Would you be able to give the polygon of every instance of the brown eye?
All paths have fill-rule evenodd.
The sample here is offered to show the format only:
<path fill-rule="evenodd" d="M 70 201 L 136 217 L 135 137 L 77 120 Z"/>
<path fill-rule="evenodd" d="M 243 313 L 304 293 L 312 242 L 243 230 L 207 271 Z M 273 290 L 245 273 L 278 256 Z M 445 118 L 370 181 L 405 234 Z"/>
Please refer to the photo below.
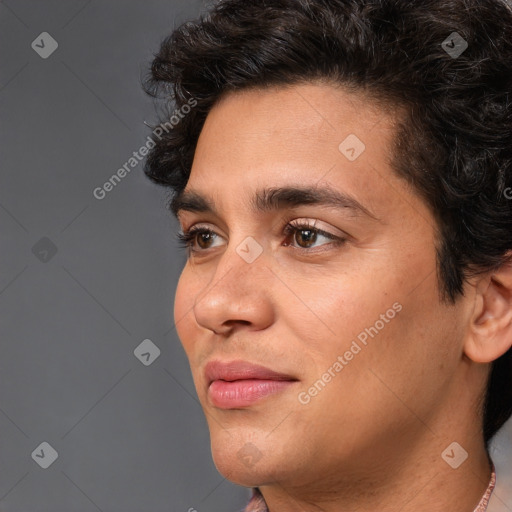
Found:
<path fill-rule="evenodd" d="M 285 246 L 293 246 L 295 249 L 304 250 L 314 249 L 326 245 L 330 245 L 336 247 L 341 245 L 346 242 L 346 238 L 338 236 L 320 229 L 308 223 L 294 224 L 289 222 L 284 229 L 284 232 L 287 237 L 287 242 L 284 243 Z M 322 238 L 328 242 L 320 243 Z"/>
<path fill-rule="evenodd" d="M 193 252 L 198 252 L 205 251 L 213 246 L 212 244 L 218 236 L 214 231 L 205 228 L 195 227 L 184 233 L 177 233 L 177 237 L 181 246 Z"/>
<path fill-rule="evenodd" d="M 295 240 L 298 244 L 300 246 L 304 248 L 308 248 L 316 242 L 317 236 L 317 232 L 313 230 L 307 229 L 300 229 L 295 232 Z"/>
<path fill-rule="evenodd" d="M 209 242 L 213 241 L 214 234 L 211 232 L 207 231 L 197 232 L 197 238 L 198 244 L 201 249 L 208 249 L 209 247 Z"/>

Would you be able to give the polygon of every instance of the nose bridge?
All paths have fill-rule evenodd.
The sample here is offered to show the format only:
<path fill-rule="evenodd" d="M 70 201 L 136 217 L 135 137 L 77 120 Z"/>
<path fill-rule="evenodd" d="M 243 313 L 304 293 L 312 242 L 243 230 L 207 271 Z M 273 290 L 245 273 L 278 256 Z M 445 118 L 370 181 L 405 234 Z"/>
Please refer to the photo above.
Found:
<path fill-rule="evenodd" d="M 196 319 L 199 324 L 217 333 L 230 329 L 233 322 L 261 326 L 272 319 L 272 307 L 271 300 L 266 300 L 265 296 L 269 289 L 266 283 L 269 271 L 262 245 L 253 237 L 247 236 L 235 245 L 230 243 L 218 261 L 215 271 L 206 289 L 196 299 L 194 309 Z"/>
<path fill-rule="evenodd" d="M 225 280 L 229 281 L 230 287 L 234 285 L 234 288 L 238 290 L 243 289 L 248 290 L 254 283 L 256 290 L 265 273 L 264 269 L 267 263 L 264 252 L 263 245 L 258 242 L 253 236 L 247 236 L 240 241 L 235 242 L 237 245 L 229 245 L 220 260 L 213 278 L 216 282 L 220 283 Z"/>

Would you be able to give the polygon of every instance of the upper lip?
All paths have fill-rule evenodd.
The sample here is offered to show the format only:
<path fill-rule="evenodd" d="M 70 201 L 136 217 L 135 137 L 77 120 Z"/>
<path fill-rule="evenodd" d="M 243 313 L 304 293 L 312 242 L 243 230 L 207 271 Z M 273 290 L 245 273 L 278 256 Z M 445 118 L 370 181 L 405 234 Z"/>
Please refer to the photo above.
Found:
<path fill-rule="evenodd" d="M 277 372 L 266 367 L 241 360 L 236 360 L 228 362 L 224 362 L 215 360 L 208 363 L 205 367 L 205 375 L 208 385 L 217 380 L 223 380 L 228 381 L 252 379 L 273 380 L 298 380 L 290 375 Z"/>

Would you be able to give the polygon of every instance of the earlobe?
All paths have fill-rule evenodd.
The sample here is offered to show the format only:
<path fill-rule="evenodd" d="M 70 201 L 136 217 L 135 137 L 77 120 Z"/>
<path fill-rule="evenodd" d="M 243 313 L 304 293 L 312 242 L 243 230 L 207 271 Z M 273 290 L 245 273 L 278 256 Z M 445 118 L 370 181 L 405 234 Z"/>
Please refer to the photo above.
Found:
<path fill-rule="evenodd" d="M 510 260 L 492 274 L 481 278 L 477 284 L 474 309 L 470 322 L 468 334 L 464 348 L 465 355 L 475 362 L 482 363 L 488 363 L 497 359 L 511 348 L 512 344 L 512 264 Z"/>

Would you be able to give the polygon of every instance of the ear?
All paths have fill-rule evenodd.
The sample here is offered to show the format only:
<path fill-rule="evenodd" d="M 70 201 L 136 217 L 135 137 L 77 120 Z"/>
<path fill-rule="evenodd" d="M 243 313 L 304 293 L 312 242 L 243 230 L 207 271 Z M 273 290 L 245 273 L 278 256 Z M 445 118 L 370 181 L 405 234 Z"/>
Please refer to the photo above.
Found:
<path fill-rule="evenodd" d="M 488 363 L 497 359 L 511 348 L 512 344 L 512 253 L 507 262 L 497 270 L 480 278 L 476 284 L 474 311 L 470 319 L 469 332 L 464 347 L 464 352 L 472 361 L 480 363 Z"/>

